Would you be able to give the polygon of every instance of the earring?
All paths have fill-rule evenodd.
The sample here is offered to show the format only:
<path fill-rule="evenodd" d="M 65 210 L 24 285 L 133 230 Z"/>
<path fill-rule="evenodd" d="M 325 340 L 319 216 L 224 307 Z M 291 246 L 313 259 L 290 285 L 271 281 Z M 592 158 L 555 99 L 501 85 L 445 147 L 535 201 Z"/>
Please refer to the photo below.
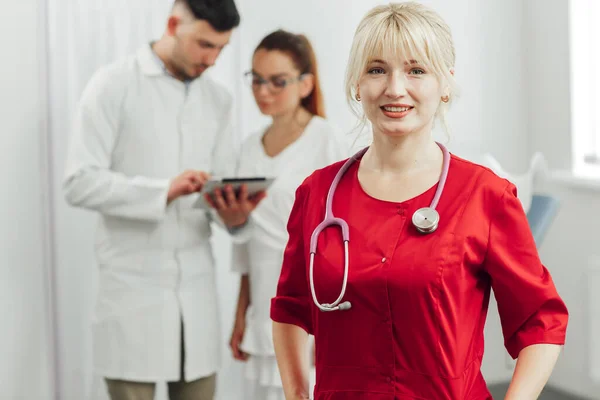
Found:
<path fill-rule="evenodd" d="M 357 92 L 355 96 L 356 101 L 360 102 L 361 100 L 361 98 L 359 92 Z"/>
<path fill-rule="evenodd" d="M 441 99 L 444 103 L 448 103 L 449 101 L 449 96 L 445 95 L 447 96 L 442 96 Z"/>

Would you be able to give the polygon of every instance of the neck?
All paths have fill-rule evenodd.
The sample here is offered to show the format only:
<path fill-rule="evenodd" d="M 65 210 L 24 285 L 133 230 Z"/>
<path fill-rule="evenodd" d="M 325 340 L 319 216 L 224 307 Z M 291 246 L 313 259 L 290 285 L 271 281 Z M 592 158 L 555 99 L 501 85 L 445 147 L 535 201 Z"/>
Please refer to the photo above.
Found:
<path fill-rule="evenodd" d="M 178 71 L 174 67 L 170 56 L 172 47 L 168 41 L 170 40 L 165 35 L 157 41 L 152 44 L 152 49 L 161 60 L 164 64 L 166 68 L 172 76 L 176 77 L 181 80 L 183 80 L 180 76 Z"/>
<path fill-rule="evenodd" d="M 416 133 L 409 134 L 401 137 L 392 137 L 381 134 L 375 134 L 373 138 L 373 143 L 365 155 L 363 159 L 366 168 L 380 173 L 398 175 L 405 175 L 421 171 L 436 166 L 442 157 L 442 152 L 429 133 L 426 134 Z"/>
<path fill-rule="evenodd" d="M 297 107 L 294 111 L 274 117 L 270 129 L 271 132 L 276 135 L 280 134 L 287 135 L 299 132 L 302 132 L 312 117 L 312 114 L 302 107 Z"/>

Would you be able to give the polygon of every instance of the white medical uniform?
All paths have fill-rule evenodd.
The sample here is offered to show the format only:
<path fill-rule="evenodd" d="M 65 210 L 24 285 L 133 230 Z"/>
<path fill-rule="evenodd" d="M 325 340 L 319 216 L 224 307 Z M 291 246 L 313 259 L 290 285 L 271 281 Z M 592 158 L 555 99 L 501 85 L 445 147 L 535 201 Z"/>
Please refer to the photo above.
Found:
<path fill-rule="evenodd" d="M 142 382 L 175 381 L 180 380 L 181 327 L 183 318 L 185 353 L 184 375 L 187 381 L 211 375 L 220 368 L 220 351 L 223 341 L 219 326 L 214 260 L 209 240 L 214 215 L 191 207 L 197 195 L 181 197 L 167 206 L 166 201 L 171 179 L 188 169 L 200 170 L 223 176 L 234 174 L 237 156 L 232 125 L 232 100 L 227 91 L 205 75 L 186 84 L 170 76 L 149 45 L 145 45 L 135 55 L 100 69 L 85 88 L 77 111 L 67 163 L 64 187 L 67 201 L 72 205 L 97 211 L 99 216 L 95 245 L 99 274 L 99 291 L 92 327 L 94 372 L 104 377 Z"/>
<path fill-rule="evenodd" d="M 234 243 L 232 267 L 234 271 L 249 275 L 250 285 L 250 305 L 246 315 L 246 331 L 240 348 L 250 355 L 245 367 L 245 375 L 248 381 L 249 391 L 255 400 L 285 400 L 281 380 L 275 357 L 272 334 L 272 322 L 270 318 L 270 301 L 275 295 L 281 267 L 284 249 L 288 241 L 287 222 L 294 202 L 296 188 L 315 170 L 350 156 L 348 146 L 339 132 L 325 119 L 315 116 L 311 120 L 300 137 L 273 158 L 265 153 L 262 140 L 265 130 L 252 135 L 243 143 L 238 170 L 238 176 L 267 176 L 276 178 L 265 198 L 251 215 L 247 243 Z"/>

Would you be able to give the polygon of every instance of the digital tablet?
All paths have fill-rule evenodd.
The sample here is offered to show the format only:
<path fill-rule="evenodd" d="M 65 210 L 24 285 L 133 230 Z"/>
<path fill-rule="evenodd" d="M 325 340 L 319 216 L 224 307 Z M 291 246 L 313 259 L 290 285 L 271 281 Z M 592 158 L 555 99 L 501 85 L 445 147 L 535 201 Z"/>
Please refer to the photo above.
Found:
<path fill-rule="evenodd" d="M 237 196 L 242 185 L 245 184 L 247 187 L 248 196 L 254 195 L 261 191 L 265 191 L 268 189 L 275 179 L 270 177 L 239 177 L 235 178 L 231 178 L 211 179 L 205 183 L 198 199 L 194 205 L 197 208 L 210 208 L 204 197 L 207 194 L 212 194 L 217 187 L 224 191 L 225 186 L 231 185 Z"/>

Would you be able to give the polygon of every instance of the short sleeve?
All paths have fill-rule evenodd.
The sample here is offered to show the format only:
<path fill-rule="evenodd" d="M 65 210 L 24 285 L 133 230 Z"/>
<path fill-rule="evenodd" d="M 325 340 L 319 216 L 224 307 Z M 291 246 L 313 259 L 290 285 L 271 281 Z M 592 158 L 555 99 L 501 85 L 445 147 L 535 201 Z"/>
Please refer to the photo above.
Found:
<path fill-rule="evenodd" d="M 232 272 L 236 272 L 240 274 L 244 275 L 249 273 L 250 265 L 248 246 L 248 242 L 242 243 L 238 243 L 234 242 L 232 245 L 232 259 L 231 268 Z"/>
<path fill-rule="evenodd" d="M 536 344 L 564 344 L 568 319 L 568 310 L 557 292 L 553 280 L 545 266 L 541 263 L 525 212 L 516 195 L 516 187 L 509 183 L 500 201 L 497 205 L 490 227 L 488 250 L 484 266 L 491 278 L 492 288 L 497 301 L 506 348 L 512 358 L 517 358 L 523 348 Z"/>
<path fill-rule="evenodd" d="M 303 228 L 304 206 L 304 184 L 296 189 L 295 201 L 288 220 L 287 229 L 289 238 L 284 252 L 283 263 L 277 287 L 276 295 L 271 302 L 271 319 L 276 322 L 291 324 L 301 327 L 309 334 L 313 334 L 313 328 L 311 310 L 311 298 L 306 271 L 306 263 Z"/>

